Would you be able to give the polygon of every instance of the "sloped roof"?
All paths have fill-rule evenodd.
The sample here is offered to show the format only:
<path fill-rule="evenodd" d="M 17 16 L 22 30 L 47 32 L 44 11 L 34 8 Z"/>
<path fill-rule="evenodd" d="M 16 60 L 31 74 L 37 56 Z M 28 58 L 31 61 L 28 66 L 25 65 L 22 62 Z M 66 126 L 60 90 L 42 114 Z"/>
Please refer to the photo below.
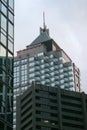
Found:
<path fill-rule="evenodd" d="M 51 39 L 47 32 L 45 31 L 41 33 L 40 34 L 30 45 L 35 45 L 39 43 L 41 43 L 45 41 L 51 40 Z"/>

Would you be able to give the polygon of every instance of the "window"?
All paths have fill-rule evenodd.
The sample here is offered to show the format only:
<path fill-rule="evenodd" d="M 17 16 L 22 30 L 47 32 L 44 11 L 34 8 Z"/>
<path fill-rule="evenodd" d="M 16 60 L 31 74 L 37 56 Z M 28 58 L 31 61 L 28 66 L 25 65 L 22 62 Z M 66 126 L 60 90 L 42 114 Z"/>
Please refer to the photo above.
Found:
<path fill-rule="evenodd" d="M 13 44 L 9 39 L 8 41 L 8 48 L 12 53 L 13 51 Z"/>
<path fill-rule="evenodd" d="M 41 82 L 44 86 L 45 82 L 45 81 L 41 81 Z"/>
<path fill-rule="evenodd" d="M 63 71 L 63 69 L 60 69 L 59 72 L 62 73 Z"/>
<path fill-rule="evenodd" d="M 64 76 L 65 75 L 60 75 L 60 78 L 63 78 Z"/>
<path fill-rule="evenodd" d="M 30 63 L 29 62 L 29 66 L 34 66 L 34 62 Z"/>
<path fill-rule="evenodd" d="M 27 70 L 27 64 L 21 66 L 21 70 Z"/>
<path fill-rule="evenodd" d="M 30 68 L 29 71 L 30 72 L 34 71 L 34 68 Z"/>
<path fill-rule="evenodd" d="M 63 82 L 64 84 L 64 80 L 60 80 L 61 85 Z"/>
<path fill-rule="evenodd" d="M 19 71 L 19 66 L 15 67 L 14 68 L 14 72 Z"/>
<path fill-rule="evenodd" d="M 26 57 L 25 59 L 23 59 L 22 58 L 21 63 L 27 62 L 27 61 Z"/>
<path fill-rule="evenodd" d="M 13 26 L 9 21 L 8 24 L 8 33 L 13 39 Z"/>
<path fill-rule="evenodd" d="M 46 77 L 43 75 L 40 77 L 43 79 Z"/>
<path fill-rule="evenodd" d="M 17 65 L 21 62 L 18 61 L 14 61 L 14 65 Z"/>
<path fill-rule="evenodd" d="M 9 5 L 13 10 L 14 6 L 14 0 L 9 0 Z"/>
<path fill-rule="evenodd" d="M 46 70 L 41 70 L 42 75 L 45 71 Z"/>
<path fill-rule="evenodd" d="M 10 11 L 9 13 L 9 19 L 13 24 L 14 19 L 13 15 Z"/>
<path fill-rule="evenodd" d="M 41 68 L 44 68 L 45 65 L 41 65 Z"/>
<path fill-rule="evenodd" d="M 50 62 L 50 65 L 53 65 L 53 62 Z"/>
<path fill-rule="evenodd" d="M 55 79 L 56 78 L 51 78 L 51 81 L 54 81 Z"/>
<path fill-rule="evenodd" d="M 2 3 L 1 5 L 1 9 L 4 14 L 7 15 L 7 9 Z"/>
<path fill-rule="evenodd" d="M 34 59 L 34 57 L 31 57 L 30 56 L 29 61 L 33 61 Z"/>
<path fill-rule="evenodd" d="M 52 83 L 51 86 L 54 87 L 55 85 L 55 83 Z"/>
<path fill-rule="evenodd" d="M 36 55 L 38 56 L 43 56 L 43 52 L 41 52 Z"/>
<path fill-rule="evenodd" d="M 44 63 L 44 60 L 42 58 L 41 63 Z"/>
<path fill-rule="evenodd" d="M 3 43 L 3 45 L 7 46 L 6 45 L 6 36 L 5 35 L 1 33 L 1 43 Z"/>
<path fill-rule="evenodd" d="M 31 83 L 36 80 L 34 79 L 30 79 L 29 82 Z"/>
<path fill-rule="evenodd" d="M 7 27 L 6 29 L 7 22 L 6 18 L 2 15 L 1 16 L 1 26 L 6 32 Z"/>
<path fill-rule="evenodd" d="M 54 67 L 51 67 L 50 70 L 54 70 Z"/>
<path fill-rule="evenodd" d="M 53 55 L 51 53 L 50 58 L 53 58 Z"/>
<path fill-rule="evenodd" d="M 0 47 L 0 56 L 6 56 L 6 50 L 1 44 Z"/>
<path fill-rule="evenodd" d="M 52 75 L 50 76 L 54 76 L 54 72 L 50 73 Z"/>
<path fill-rule="evenodd" d="M 30 74 L 29 75 L 30 79 L 32 77 L 34 77 L 34 73 Z"/>
<path fill-rule="evenodd" d="M 63 60 L 63 57 L 59 57 L 59 60 Z"/>

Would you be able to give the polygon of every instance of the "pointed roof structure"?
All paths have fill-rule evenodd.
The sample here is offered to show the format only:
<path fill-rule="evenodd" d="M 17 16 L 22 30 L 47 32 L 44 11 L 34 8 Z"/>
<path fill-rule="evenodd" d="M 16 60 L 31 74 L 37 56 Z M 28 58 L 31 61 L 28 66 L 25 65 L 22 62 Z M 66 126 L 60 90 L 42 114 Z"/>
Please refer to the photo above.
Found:
<path fill-rule="evenodd" d="M 49 28 L 48 30 L 45 24 L 45 15 L 43 11 L 43 28 L 40 27 L 40 34 L 30 45 L 30 46 L 35 45 L 39 43 L 41 43 L 52 39 L 51 37 L 50 39 L 49 32 Z"/>

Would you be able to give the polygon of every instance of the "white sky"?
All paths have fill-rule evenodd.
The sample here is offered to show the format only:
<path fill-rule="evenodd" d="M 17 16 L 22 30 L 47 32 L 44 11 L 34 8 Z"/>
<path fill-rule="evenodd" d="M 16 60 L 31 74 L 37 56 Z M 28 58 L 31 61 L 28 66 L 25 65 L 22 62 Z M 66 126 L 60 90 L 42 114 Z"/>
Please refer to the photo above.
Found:
<path fill-rule="evenodd" d="M 50 35 L 58 44 L 61 48 L 65 50 L 66 53 L 70 56 L 73 61 L 79 68 L 81 72 L 81 80 L 82 88 L 87 94 L 87 82 L 86 84 L 87 78 L 87 52 L 86 54 L 87 48 L 87 0 L 15 0 L 15 56 L 17 51 L 23 49 L 33 41 L 39 34 L 39 27 L 43 25 L 42 19 L 43 11 L 45 12 L 46 20 L 46 24 L 47 26 L 50 30 Z"/>

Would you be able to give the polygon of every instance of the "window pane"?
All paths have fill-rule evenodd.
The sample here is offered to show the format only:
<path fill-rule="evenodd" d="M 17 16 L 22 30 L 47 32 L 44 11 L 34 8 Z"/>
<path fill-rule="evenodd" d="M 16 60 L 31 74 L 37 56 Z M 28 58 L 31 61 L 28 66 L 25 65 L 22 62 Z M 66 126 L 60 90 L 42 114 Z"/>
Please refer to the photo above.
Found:
<path fill-rule="evenodd" d="M 13 36 L 13 26 L 9 21 L 8 26 L 9 24 L 8 29 L 8 33 L 12 38 Z"/>
<path fill-rule="evenodd" d="M 0 56 L 6 56 L 6 49 L 2 46 L 0 44 Z"/>
<path fill-rule="evenodd" d="M 14 6 L 14 0 L 9 0 L 9 5 L 13 10 Z"/>
<path fill-rule="evenodd" d="M 6 19 L 2 14 L 1 17 L 1 26 L 6 32 Z"/>
<path fill-rule="evenodd" d="M 13 56 L 9 51 L 8 53 L 8 57 L 13 57 Z"/>
<path fill-rule="evenodd" d="M 2 3 L 1 9 L 4 14 L 7 15 L 7 9 Z"/>
<path fill-rule="evenodd" d="M 13 22 L 14 18 L 11 12 L 9 12 L 9 18 L 11 22 Z"/>
<path fill-rule="evenodd" d="M 8 48 L 12 53 L 13 51 L 13 44 L 9 39 L 8 41 Z"/>
<path fill-rule="evenodd" d="M 1 43 L 6 46 L 6 39 L 5 34 L 4 36 L 1 32 Z"/>

